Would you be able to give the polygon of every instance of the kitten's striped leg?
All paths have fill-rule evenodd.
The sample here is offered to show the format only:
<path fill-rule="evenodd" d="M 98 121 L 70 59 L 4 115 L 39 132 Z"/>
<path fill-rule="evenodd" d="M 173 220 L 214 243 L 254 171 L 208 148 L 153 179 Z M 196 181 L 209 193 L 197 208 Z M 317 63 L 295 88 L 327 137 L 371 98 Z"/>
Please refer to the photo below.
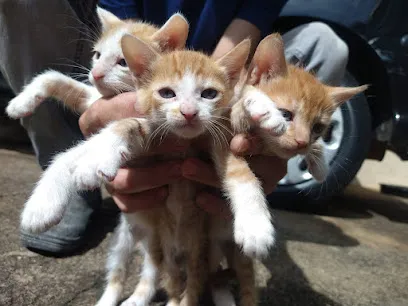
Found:
<path fill-rule="evenodd" d="M 237 246 L 234 246 L 233 267 L 236 273 L 240 289 L 240 306 L 257 306 L 257 293 L 255 283 L 255 275 L 253 263 L 253 260 L 241 252 Z"/>
<path fill-rule="evenodd" d="M 187 263 L 187 274 L 186 289 L 183 297 L 180 303 L 180 306 L 195 306 L 199 305 L 199 299 L 204 290 L 204 285 L 206 284 L 209 274 L 209 266 L 207 241 L 198 238 L 198 243 L 193 243 L 193 247 L 189 251 Z M 192 237 L 199 237 L 200 232 Z M 200 229 L 197 227 L 198 231 Z"/>
<path fill-rule="evenodd" d="M 62 102 L 64 106 L 80 114 L 84 112 L 94 101 L 101 97 L 101 95 L 96 88 L 73 79 L 57 71 L 49 70 L 35 77 L 29 84 L 24 87 L 23 91 L 10 101 L 6 109 L 7 114 L 12 118 L 19 118 L 27 116 L 33 113 L 38 106 L 47 98 L 54 98 Z"/>

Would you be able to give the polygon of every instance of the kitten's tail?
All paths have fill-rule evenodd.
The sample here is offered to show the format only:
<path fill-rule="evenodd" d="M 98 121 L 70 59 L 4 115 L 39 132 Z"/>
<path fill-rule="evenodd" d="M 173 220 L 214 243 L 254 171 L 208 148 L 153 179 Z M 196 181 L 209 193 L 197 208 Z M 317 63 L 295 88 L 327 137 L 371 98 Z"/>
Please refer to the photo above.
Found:
<path fill-rule="evenodd" d="M 43 174 L 29 199 L 26 203 L 21 216 L 21 230 L 31 233 L 40 233 L 59 223 L 72 196 L 76 190 L 69 167 L 82 153 L 84 147 L 78 146 L 57 155 L 54 160 Z"/>

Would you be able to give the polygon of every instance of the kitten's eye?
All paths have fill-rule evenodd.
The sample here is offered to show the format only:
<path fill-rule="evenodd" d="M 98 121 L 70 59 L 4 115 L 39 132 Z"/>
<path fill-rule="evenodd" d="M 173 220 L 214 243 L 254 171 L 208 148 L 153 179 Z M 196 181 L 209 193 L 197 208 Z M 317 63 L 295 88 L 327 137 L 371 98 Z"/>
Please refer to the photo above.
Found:
<path fill-rule="evenodd" d="M 172 98 L 176 96 L 175 92 L 171 89 L 167 87 L 165 88 L 163 88 L 158 91 L 161 97 L 167 99 L 168 99 Z"/>
<path fill-rule="evenodd" d="M 94 55 L 95 59 L 99 59 L 101 55 L 101 53 L 97 51 L 94 51 Z"/>
<path fill-rule="evenodd" d="M 317 124 L 314 124 L 312 129 L 313 133 L 318 134 L 322 133 L 326 126 L 324 124 L 320 123 L 315 123 Z"/>
<path fill-rule="evenodd" d="M 214 89 L 210 88 L 203 90 L 201 94 L 201 97 L 206 99 L 210 99 L 210 100 L 215 98 L 216 96 L 217 98 L 218 92 L 218 91 Z"/>
<path fill-rule="evenodd" d="M 117 64 L 123 67 L 127 67 L 127 63 L 126 63 L 125 59 L 120 59 Z"/>
<path fill-rule="evenodd" d="M 287 121 L 292 121 L 293 119 L 293 113 L 286 109 L 281 108 L 279 109 L 282 115 L 286 120 Z"/>

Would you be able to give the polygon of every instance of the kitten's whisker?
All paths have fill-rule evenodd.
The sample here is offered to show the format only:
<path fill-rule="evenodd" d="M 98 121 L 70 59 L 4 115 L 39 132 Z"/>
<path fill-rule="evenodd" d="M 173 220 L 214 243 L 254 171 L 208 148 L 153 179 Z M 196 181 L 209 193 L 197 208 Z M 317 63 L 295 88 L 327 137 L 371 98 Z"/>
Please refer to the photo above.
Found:
<path fill-rule="evenodd" d="M 234 135 L 231 131 L 230 129 L 229 129 L 224 125 L 220 122 L 216 120 L 210 120 L 211 123 L 219 127 L 220 128 L 221 128 L 232 136 L 234 136 Z M 222 134 L 222 129 L 221 132 Z M 224 136 L 225 138 L 225 135 Z"/>

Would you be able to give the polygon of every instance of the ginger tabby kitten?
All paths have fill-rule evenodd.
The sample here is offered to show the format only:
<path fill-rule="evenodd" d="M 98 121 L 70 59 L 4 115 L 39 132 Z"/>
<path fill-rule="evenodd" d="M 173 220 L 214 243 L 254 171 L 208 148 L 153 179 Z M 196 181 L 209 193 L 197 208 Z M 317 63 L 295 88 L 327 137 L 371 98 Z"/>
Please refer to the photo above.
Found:
<path fill-rule="evenodd" d="M 316 141 L 325 133 L 328 127 L 333 113 L 337 107 L 368 88 L 367 84 L 357 87 L 335 87 L 324 85 L 312 74 L 299 67 L 287 63 L 284 54 L 284 44 L 282 38 L 279 34 L 271 34 L 262 40 L 258 46 L 249 69 L 248 76 L 246 91 L 241 98 L 232 108 L 231 119 L 233 128 L 237 132 L 244 133 L 255 130 L 260 134 L 264 148 L 263 154 L 272 154 L 287 160 L 299 154 L 305 155 L 309 170 L 316 180 L 323 181 L 327 175 L 327 165 L 323 160 L 322 150 Z M 285 118 L 287 123 L 282 134 L 277 135 L 272 128 L 276 126 L 269 120 L 275 116 L 277 107 Z"/>

